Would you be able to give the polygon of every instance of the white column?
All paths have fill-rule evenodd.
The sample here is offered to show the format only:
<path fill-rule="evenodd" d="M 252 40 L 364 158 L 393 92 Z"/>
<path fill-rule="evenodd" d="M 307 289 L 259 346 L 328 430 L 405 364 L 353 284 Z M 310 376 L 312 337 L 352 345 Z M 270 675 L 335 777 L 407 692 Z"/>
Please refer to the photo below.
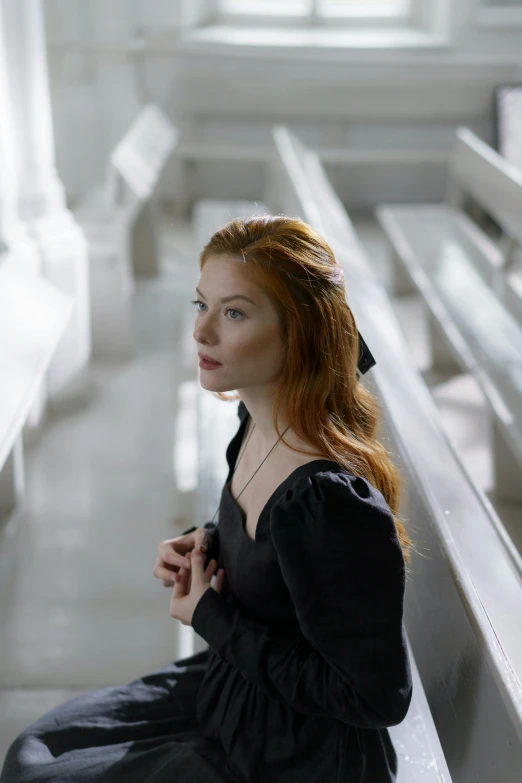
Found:
<path fill-rule="evenodd" d="M 6 48 L 13 105 L 13 113 L 17 132 L 19 175 L 19 211 L 22 219 L 31 221 L 63 209 L 65 204 L 64 190 L 55 167 L 52 122 L 42 9 L 40 0 L 3 0 L 5 10 Z"/>
<path fill-rule="evenodd" d="M 14 149 L 12 141 L 10 104 L 5 73 L 5 66 L 3 52 L 3 34 L 2 15 L 0 6 L 0 240 L 2 244 L 1 253 L 3 247 L 10 242 L 16 220 L 16 206 L 15 189 L 16 175 L 13 157 Z"/>
<path fill-rule="evenodd" d="M 17 214 L 17 168 L 15 159 L 16 149 L 13 136 L 11 102 L 6 71 L 4 34 L 2 8 L 0 4 L 0 263 L 14 263 L 21 264 L 31 274 L 39 274 L 40 260 L 34 243 L 30 239 Z"/>
<path fill-rule="evenodd" d="M 64 188 L 56 171 L 44 23 L 41 0 L 0 0 L 4 10 L 5 42 L 8 75 L 11 95 L 14 136 L 17 146 L 15 160 L 18 176 L 18 213 L 26 224 L 37 245 L 41 259 L 41 275 L 74 298 L 75 309 L 53 359 L 46 379 L 47 391 L 50 400 L 57 400 L 61 393 L 83 382 L 83 372 L 88 365 L 91 349 L 87 243 L 83 233 L 65 204 Z"/>
<path fill-rule="evenodd" d="M 15 148 L 12 125 L 11 102 L 7 78 L 2 7 L 0 3 L 0 265 L 14 264 L 26 270 L 28 275 L 35 276 L 39 274 L 40 258 L 34 243 L 29 237 L 17 215 L 17 170 L 15 158 Z M 0 464 L 0 519 L 12 511 L 24 491 L 23 437 L 20 435 L 6 461 Z"/>

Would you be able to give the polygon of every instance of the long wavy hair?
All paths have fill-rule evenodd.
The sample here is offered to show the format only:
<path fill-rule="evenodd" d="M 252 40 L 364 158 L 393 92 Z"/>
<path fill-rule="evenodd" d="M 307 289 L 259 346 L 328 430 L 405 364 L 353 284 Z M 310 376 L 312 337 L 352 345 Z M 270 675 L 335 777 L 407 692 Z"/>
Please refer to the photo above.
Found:
<path fill-rule="evenodd" d="M 409 563 L 412 543 L 398 514 L 401 492 L 405 483 L 404 478 L 376 436 L 381 414 L 379 402 L 358 378 L 359 338 L 353 313 L 347 302 L 342 267 L 337 263 L 332 250 L 323 237 L 301 219 L 286 216 L 262 215 L 233 219 L 212 235 L 200 254 L 200 271 L 210 256 L 225 255 L 242 258 L 248 269 L 250 279 L 264 291 L 277 311 L 287 351 L 285 364 L 274 396 L 273 421 L 277 434 L 282 437 L 277 426 L 278 410 L 283 407 L 290 426 L 299 437 L 355 475 L 363 477 L 382 493 L 393 515 L 405 563 Z M 221 392 L 211 392 L 223 401 L 236 401 L 240 396 L 230 397 Z M 288 447 L 299 453 L 305 453 L 284 441 Z"/>

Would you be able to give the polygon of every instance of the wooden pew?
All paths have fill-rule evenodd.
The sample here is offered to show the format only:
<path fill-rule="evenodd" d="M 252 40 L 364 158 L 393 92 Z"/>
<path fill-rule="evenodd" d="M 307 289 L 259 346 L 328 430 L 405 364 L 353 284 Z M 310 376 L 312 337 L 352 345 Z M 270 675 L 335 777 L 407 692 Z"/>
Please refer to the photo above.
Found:
<path fill-rule="evenodd" d="M 389 239 L 396 270 L 401 270 L 396 277 L 398 289 L 419 291 L 428 307 L 433 366 L 472 373 L 489 404 L 492 415 L 492 439 L 494 451 L 495 491 L 500 500 L 522 502 L 522 390 L 518 376 L 522 365 L 522 326 L 502 302 L 504 286 L 503 273 L 504 259 L 497 255 L 498 266 L 488 266 L 488 238 L 457 207 L 446 205 L 380 205 L 375 212 Z M 522 243 L 522 177 L 516 178 L 516 171 L 509 171 L 507 162 L 501 170 L 497 154 L 465 129 L 460 128 L 452 168 L 450 192 L 453 203 L 459 203 L 466 191 L 487 211 L 510 225 L 513 236 Z"/>
<path fill-rule="evenodd" d="M 332 188 L 319 159 L 282 126 L 273 130 L 276 149 L 266 200 L 273 213 L 283 212 L 303 218 L 326 237 L 344 270 L 347 296 L 360 330 L 378 363 L 363 380 L 380 400 L 384 418 L 380 440 L 393 452 L 408 482 L 400 513 L 418 550 L 412 554 L 405 599 L 405 626 L 416 672 L 413 692 L 422 700 L 413 702 L 405 722 L 389 730 L 400 758 L 399 783 L 425 779 L 429 771 L 444 780 L 465 781 L 479 780 L 483 783 L 519 780 L 522 755 L 522 637 L 520 630 L 522 595 L 522 563 L 485 495 L 473 483 L 446 436 L 435 403 L 415 366 L 389 299 L 367 259 L 344 208 Z M 439 762 L 439 743 L 448 767 Z"/>
<path fill-rule="evenodd" d="M 23 496 L 25 479 L 24 468 L 23 428 L 29 417 L 54 354 L 73 311 L 74 304 L 72 298 L 41 277 L 32 277 L 19 271 L 15 257 L 5 261 L 0 259 L 0 523 L 5 522 Z"/>
<path fill-rule="evenodd" d="M 494 280 L 493 288 L 508 310 L 522 326 L 522 269 L 520 265 L 522 254 L 522 170 L 491 147 L 466 128 L 458 129 L 449 169 L 449 182 L 447 194 L 449 220 L 462 216 L 462 210 L 469 195 L 488 214 L 492 216 L 502 229 L 502 236 L 498 245 L 503 273 Z M 474 233 L 478 249 L 484 245 L 485 234 L 474 227 Z"/>
<path fill-rule="evenodd" d="M 91 303 L 92 345 L 93 357 L 126 358 L 132 355 L 134 341 L 132 315 L 135 275 L 157 275 L 159 260 L 157 245 L 155 189 L 164 166 L 177 141 L 177 132 L 155 104 L 145 106 L 110 156 L 105 183 L 88 194 L 76 211 L 76 216 L 86 235 L 89 244 Z"/>

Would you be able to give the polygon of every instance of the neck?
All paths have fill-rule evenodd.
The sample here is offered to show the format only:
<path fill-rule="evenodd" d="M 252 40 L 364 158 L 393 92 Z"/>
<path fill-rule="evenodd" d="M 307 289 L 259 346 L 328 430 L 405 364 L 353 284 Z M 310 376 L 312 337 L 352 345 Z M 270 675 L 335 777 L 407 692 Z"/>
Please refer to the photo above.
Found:
<path fill-rule="evenodd" d="M 270 397 L 264 397 L 253 395 L 250 390 L 240 391 L 241 399 L 244 403 L 252 419 L 252 426 L 255 425 L 255 432 L 251 439 L 250 449 L 255 444 L 254 448 L 261 457 L 266 455 L 280 437 L 277 433 L 273 423 L 273 403 Z M 281 434 L 288 428 L 288 422 L 284 416 L 280 412 L 277 423 Z M 291 434 L 291 430 L 288 430 L 285 435 L 285 439 Z"/>

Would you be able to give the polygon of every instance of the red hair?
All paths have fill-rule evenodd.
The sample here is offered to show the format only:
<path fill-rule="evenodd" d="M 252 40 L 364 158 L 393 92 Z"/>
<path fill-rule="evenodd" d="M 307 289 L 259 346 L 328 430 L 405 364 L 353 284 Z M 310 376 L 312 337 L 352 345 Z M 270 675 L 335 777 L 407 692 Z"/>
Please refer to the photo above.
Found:
<path fill-rule="evenodd" d="M 400 496 L 405 480 L 376 435 L 381 414 L 378 401 L 357 377 L 359 342 L 355 319 L 346 298 L 343 271 L 323 237 L 302 220 L 285 216 L 260 215 L 234 219 L 214 233 L 199 255 L 200 271 L 210 256 L 228 255 L 241 258 L 248 266 L 249 278 L 266 293 L 278 314 L 287 351 L 285 363 L 274 398 L 274 426 L 278 435 L 277 416 L 282 406 L 289 424 L 298 437 L 354 475 L 363 477 L 382 493 L 393 515 L 405 562 L 409 563 L 412 543 L 398 515 Z M 225 401 L 236 401 L 240 396 L 228 397 L 219 391 L 212 394 Z M 299 453 L 305 453 L 292 447 L 282 439 L 286 446 Z"/>

